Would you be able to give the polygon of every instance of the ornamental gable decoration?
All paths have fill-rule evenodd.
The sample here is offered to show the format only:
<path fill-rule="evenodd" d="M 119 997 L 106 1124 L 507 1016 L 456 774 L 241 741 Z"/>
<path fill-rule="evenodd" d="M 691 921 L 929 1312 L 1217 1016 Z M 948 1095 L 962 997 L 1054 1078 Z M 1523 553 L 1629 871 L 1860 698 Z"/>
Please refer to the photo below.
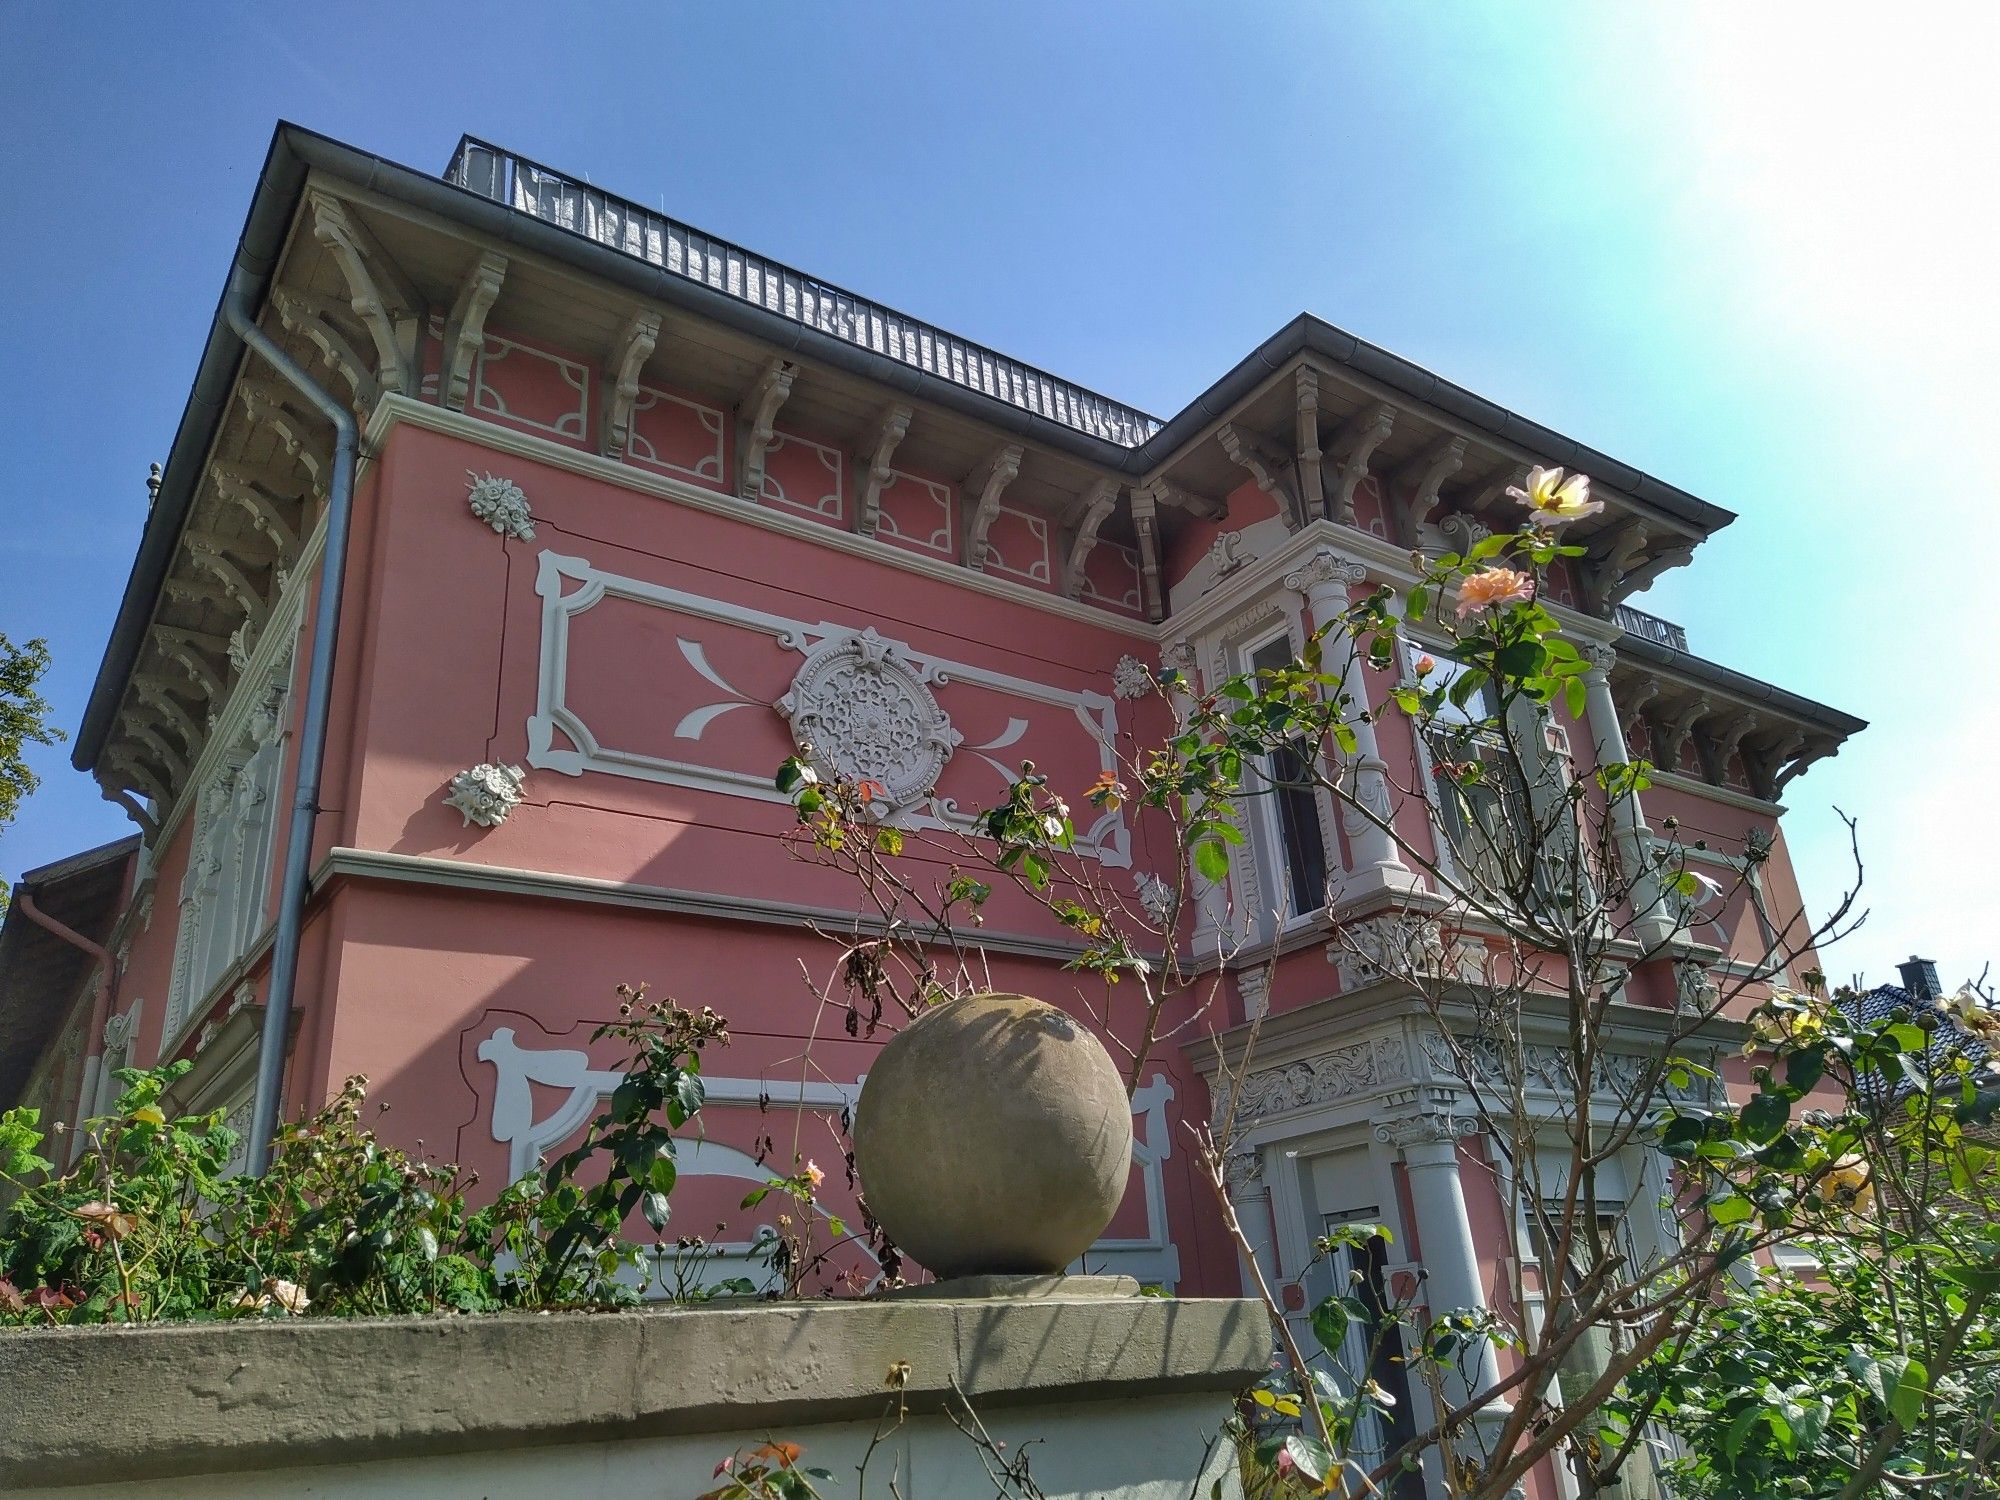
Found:
<path fill-rule="evenodd" d="M 897 643 L 884 639 L 871 627 L 830 636 L 809 651 L 788 693 L 774 706 L 788 721 L 798 747 L 826 777 L 854 783 L 871 782 L 882 789 L 875 802 L 897 811 L 928 796 L 960 738 L 928 684 L 947 680 L 933 666 L 914 667 Z"/>

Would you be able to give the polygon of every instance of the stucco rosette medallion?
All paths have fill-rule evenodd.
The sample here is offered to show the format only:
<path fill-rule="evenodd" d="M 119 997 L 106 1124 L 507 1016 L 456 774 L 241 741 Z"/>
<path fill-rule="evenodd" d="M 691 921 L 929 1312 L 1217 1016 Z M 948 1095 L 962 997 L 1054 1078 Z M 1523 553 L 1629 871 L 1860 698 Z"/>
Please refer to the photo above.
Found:
<path fill-rule="evenodd" d="M 453 775 L 443 805 L 461 813 L 463 826 L 498 827 L 522 800 L 525 774 L 521 767 L 485 762 Z"/>
<path fill-rule="evenodd" d="M 468 503 L 472 514 L 502 536 L 525 541 L 532 540 L 535 535 L 529 501 L 520 486 L 510 479 L 489 474 L 483 476 L 468 470 Z"/>
<path fill-rule="evenodd" d="M 932 670 L 914 667 L 901 644 L 883 638 L 872 628 L 830 636 L 809 652 L 788 693 L 774 706 L 789 721 L 797 746 L 825 776 L 852 783 L 872 783 L 871 805 L 888 812 L 906 807 L 929 795 L 960 738 L 928 685 L 939 678 Z"/>

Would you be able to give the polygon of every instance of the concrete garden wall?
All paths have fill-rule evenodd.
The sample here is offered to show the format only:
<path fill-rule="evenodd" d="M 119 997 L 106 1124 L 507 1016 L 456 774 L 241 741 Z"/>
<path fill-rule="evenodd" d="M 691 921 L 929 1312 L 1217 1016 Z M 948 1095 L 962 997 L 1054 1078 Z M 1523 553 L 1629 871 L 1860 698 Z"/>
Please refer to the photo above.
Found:
<path fill-rule="evenodd" d="M 1033 1477 L 1048 1495 L 1180 1499 L 1230 1467 L 1216 1438 L 1233 1396 L 1267 1369 L 1269 1329 L 1255 1303 L 1235 1300 L 1165 1300 L 1115 1296 L 1090 1299 L 898 1300 L 775 1304 L 631 1313 L 26 1331 L 0 1338 L 0 1492 L 23 1496 L 276 1497 L 447 1496 L 584 1500 L 693 1496 L 710 1487 L 717 1460 L 771 1437 L 804 1444 L 807 1461 L 835 1472 L 833 1495 L 887 1494 L 891 1476 L 907 1500 L 991 1493 L 981 1452 L 940 1413 L 956 1385 L 1010 1455 L 1029 1442 Z M 906 1361 L 908 1420 L 896 1427 L 887 1376 Z M 864 1491 L 854 1470 L 879 1429 L 893 1429 L 875 1452 Z"/>

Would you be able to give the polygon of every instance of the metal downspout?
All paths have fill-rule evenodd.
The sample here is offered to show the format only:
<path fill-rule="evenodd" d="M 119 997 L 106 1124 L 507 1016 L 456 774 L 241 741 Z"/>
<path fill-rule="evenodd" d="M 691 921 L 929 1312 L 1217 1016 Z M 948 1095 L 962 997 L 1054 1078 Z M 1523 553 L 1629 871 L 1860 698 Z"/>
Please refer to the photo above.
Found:
<path fill-rule="evenodd" d="M 88 1047 L 80 1089 L 77 1114 L 72 1134 L 72 1158 L 81 1145 L 81 1125 L 94 1103 L 103 1058 L 104 1032 L 108 1020 L 113 982 L 114 961 L 109 951 L 44 912 L 37 906 L 29 889 L 24 885 L 15 889 L 14 902 L 25 916 L 64 942 L 82 951 L 97 963 L 95 991 L 87 1035 Z"/>
<path fill-rule="evenodd" d="M 326 513 L 326 526 L 289 829 L 287 836 L 272 953 L 270 982 L 261 1032 L 253 1110 L 247 1143 L 245 1173 L 262 1175 L 277 1126 L 321 782 L 351 513 L 358 432 L 353 414 L 270 339 L 255 322 L 253 278 L 240 263 L 232 271 L 222 310 L 233 332 L 334 425 L 335 442 Z"/>

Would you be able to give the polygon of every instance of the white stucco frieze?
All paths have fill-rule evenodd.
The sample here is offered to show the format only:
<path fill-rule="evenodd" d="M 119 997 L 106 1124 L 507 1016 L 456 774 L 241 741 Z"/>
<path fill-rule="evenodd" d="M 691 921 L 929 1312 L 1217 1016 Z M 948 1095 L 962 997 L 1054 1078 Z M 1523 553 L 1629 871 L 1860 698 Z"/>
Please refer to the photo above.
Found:
<path fill-rule="evenodd" d="M 532 540 L 535 536 L 530 505 L 522 488 L 510 479 L 489 474 L 481 476 L 468 469 L 468 505 L 474 517 L 490 526 L 497 534 L 524 541 Z"/>

